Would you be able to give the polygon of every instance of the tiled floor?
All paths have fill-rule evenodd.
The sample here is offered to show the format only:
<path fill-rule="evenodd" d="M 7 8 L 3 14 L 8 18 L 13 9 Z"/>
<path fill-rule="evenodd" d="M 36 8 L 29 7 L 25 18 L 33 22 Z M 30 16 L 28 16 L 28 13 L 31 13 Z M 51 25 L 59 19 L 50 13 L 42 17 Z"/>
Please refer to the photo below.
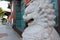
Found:
<path fill-rule="evenodd" d="M 4 33 L 9 35 L 7 37 L 5 34 L 5 37 L 0 38 L 0 40 L 21 40 L 21 39 L 17 33 L 13 30 L 11 26 L 4 25 L 0 24 L 0 34 Z"/>

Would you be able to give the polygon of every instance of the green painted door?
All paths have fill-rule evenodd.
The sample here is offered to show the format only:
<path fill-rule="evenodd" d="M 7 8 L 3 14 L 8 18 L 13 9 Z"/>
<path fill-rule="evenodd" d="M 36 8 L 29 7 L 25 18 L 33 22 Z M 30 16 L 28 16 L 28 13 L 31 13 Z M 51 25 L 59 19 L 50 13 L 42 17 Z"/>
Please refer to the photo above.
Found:
<path fill-rule="evenodd" d="M 55 18 L 56 23 L 55 27 L 58 27 L 58 0 L 51 0 L 52 4 L 53 3 L 55 11 L 56 19 Z"/>
<path fill-rule="evenodd" d="M 15 11 L 16 23 L 15 21 L 16 28 L 17 28 L 21 31 L 23 32 L 24 30 L 25 23 L 22 17 L 23 17 L 24 11 L 24 7 L 25 9 L 23 0 L 21 1 L 16 1 L 15 7 Z"/>

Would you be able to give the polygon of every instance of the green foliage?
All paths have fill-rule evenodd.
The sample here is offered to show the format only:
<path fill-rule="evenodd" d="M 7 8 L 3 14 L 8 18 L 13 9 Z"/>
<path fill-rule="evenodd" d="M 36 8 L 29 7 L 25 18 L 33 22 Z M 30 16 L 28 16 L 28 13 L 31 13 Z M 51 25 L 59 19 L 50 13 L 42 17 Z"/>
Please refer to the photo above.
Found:
<path fill-rule="evenodd" d="M 0 17 L 4 16 L 3 15 L 3 12 L 1 7 L 0 9 Z"/>

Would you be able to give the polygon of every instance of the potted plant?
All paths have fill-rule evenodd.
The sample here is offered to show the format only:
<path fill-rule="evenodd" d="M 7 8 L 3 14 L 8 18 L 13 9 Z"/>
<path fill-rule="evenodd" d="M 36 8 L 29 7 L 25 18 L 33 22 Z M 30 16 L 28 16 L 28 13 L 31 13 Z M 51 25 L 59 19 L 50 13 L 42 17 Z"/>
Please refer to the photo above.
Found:
<path fill-rule="evenodd" d="M 4 23 L 7 22 L 7 19 L 3 18 L 4 14 L 2 8 L 0 8 L 0 22 L 2 22 L 2 24 L 6 24 Z"/>
<path fill-rule="evenodd" d="M 1 7 L 0 10 L 0 18 L 3 17 L 3 12 Z"/>

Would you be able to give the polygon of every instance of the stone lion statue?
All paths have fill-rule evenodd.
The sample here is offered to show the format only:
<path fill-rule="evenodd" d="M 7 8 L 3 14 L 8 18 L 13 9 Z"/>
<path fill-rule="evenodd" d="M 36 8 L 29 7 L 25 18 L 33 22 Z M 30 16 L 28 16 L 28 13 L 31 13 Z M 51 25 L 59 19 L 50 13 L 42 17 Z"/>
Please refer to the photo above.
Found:
<path fill-rule="evenodd" d="M 54 13 L 55 13 L 55 10 L 53 9 L 53 4 L 51 3 L 51 0 L 32 0 L 28 3 L 28 6 L 26 7 L 26 9 L 25 9 L 25 14 L 23 16 L 24 21 L 28 22 L 28 27 L 24 31 L 22 35 L 22 36 L 23 37 L 22 40 L 60 40 L 59 37 L 58 33 L 56 32 L 56 30 L 54 29 L 55 21 L 54 20 L 55 18 L 56 17 Z M 32 21 L 29 21 L 30 20 L 32 19 Z M 29 22 L 28 21 L 29 21 Z"/>

